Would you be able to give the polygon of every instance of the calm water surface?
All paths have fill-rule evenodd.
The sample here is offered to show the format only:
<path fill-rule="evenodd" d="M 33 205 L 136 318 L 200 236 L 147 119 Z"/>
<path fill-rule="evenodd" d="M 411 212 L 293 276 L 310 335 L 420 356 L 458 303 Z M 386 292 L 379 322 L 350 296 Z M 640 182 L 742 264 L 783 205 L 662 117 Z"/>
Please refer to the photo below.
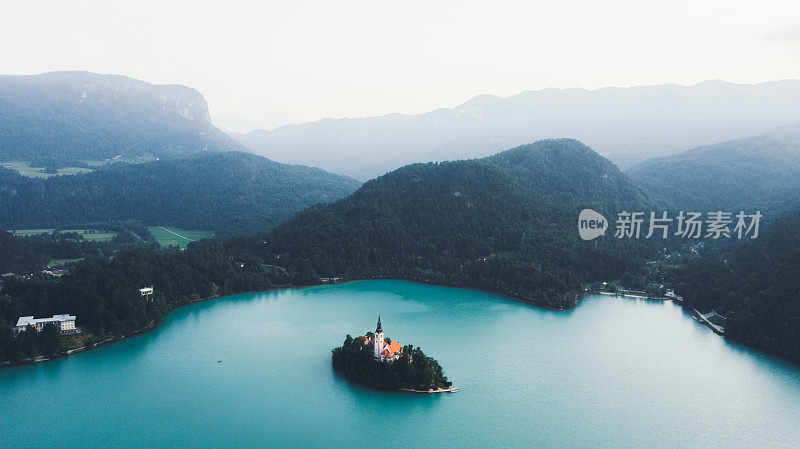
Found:
<path fill-rule="evenodd" d="M 724 341 L 672 304 L 601 296 L 586 298 L 573 312 L 546 311 L 481 292 L 394 281 L 366 281 L 341 285 L 232 296 L 183 308 L 173 312 L 158 330 L 111 345 L 48 363 L 0 369 L 0 447 L 29 447 L 215 447 L 238 448 L 287 447 L 481 447 L 798 447 L 800 443 L 800 371 L 798 367 Z M 373 329 L 379 312 L 387 336 L 418 345 L 440 361 L 460 393 L 432 395 L 377 392 L 345 382 L 330 369 L 330 351 L 349 333 L 356 335 Z"/>

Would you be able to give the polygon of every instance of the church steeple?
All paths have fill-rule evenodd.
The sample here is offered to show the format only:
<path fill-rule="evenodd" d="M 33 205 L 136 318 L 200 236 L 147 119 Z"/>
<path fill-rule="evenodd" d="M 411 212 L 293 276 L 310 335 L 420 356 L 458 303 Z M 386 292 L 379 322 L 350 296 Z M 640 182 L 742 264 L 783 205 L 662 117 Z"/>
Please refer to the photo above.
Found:
<path fill-rule="evenodd" d="M 374 358 L 377 360 L 383 360 L 382 355 L 385 343 L 384 340 L 384 336 L 381 324 L 380 316 L 379 315 L 376 331 L 374 337 L 374 341 L 373 345 L 374 349 Z"/>

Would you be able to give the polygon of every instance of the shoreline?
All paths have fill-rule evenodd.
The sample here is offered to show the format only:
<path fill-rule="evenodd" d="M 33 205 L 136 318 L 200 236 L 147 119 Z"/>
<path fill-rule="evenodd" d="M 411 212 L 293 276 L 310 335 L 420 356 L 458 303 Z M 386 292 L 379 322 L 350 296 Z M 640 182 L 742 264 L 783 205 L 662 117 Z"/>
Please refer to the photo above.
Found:
<path fill-rule="evenodd" d="M 173 311 L 186 306 L 199 303 L 213 300 L 229 296 L 268 292 L 272 291 L 299 288 L 304 288 L 309 286 L 289 286 L 263 290 L 254 290 L 213 296 L 189 301 L 178 305 L 172 309 L 158 322 L 133 331 L 129 334 L 116 337 L 111 337 L 87 346 L 83 346 L 66 350 L 61 353 L 48 356 L 40 356 L 23 359 L 19 361 L 8 361 L 0 362 L 0 369 L 7 367 L 20 366 L 44 362 L 63 358 L 127 339 L 139 335 L 152 331 L 161 326 L 165 318 L 170 315 Z"/>
<path fill-rule="evenodd" d="M 417 283 L 427 285 L 469 290 L 492 294 L 520 303 L 547 310 L 558 312 L 565 312 L 575 309 L 586 296 L 601 294 L 597 292 L 586 292 L 576 299 L 571 308 L 557 308 L 544 305 L 495 291 L 466 286 L 458 286 L 391 277 L 382 277 L 380 278 L 370 278 L 352 279 L 335 283 L 322 283 L 297 286 L 293 285 L 273 288 L 264 290 L 255 290 L 218 295 L 186 302 L 178 305 L 167 313 L 164 318 L 170 315 L 173 311 L 185 306 L 230 296 L 314 287 L 320 287 L 376 280 L 391 280 Z M 163 319 L 156 323 L 135 331 L 130 334 L 114 338 L 114 337 L 86 346 L 70 349 L 62 353 L 45 357 L 41 356 L 34 358 L 30 358 L 19 361 L 7 361 L 0 363 L 0 368 L 38 363 L 62 358 L 126 339 L 131 337 L 149 332 L 157 328 L 163 323 Z M 414 391 L 422 393 L 428 393 L 428 391 Z"/>

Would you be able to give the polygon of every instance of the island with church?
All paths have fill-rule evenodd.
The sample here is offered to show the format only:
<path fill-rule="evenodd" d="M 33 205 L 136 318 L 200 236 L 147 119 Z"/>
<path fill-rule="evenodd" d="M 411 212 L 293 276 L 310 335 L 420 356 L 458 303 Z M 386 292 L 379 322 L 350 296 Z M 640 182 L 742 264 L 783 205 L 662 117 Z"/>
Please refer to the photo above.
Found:
<path fill-rule="evenodd" d="M 332 359 L 333 367 L 348 379 L 382 390 L 398 390 L 423 393 L 455 392 L 459 389 L 454 387 L 444 374 L 442 368 L 436 360 L 425 355 L 421 349 L 412 345 L 402 346 L 398 341 L 385 337 L 379 315 L 376 332 L 353 338 L 348 334 L 342 346 L 332 350 Z"/>

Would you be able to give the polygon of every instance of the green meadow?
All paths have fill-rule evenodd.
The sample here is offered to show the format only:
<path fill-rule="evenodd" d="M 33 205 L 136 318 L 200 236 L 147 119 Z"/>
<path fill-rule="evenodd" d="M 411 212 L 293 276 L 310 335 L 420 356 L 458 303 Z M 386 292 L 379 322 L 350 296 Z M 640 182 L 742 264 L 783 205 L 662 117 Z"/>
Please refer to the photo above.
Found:
<path fill-rule="evenodd" d="M 0 166 L 12 169 L 24 176 L 36 178 L 47 178 L 60 175 L 69 175 L 81 173 L 87 173 L 93 171 L 93 169 L 77 167 L 66 167 L 57 169 L 57 173 L 48 173 L 45 171 L 45 167 L 32 167 L 29 162 L 13 161 L 11 162 L 4 162 L 0 163 Z"/>
<path fill-rule="evenodd" d="M 162 247 L 177 246 L 181 248 L 186 248 L 189 242 L 195 241 L 208 238 L 212 238 L 214 234 L 212 231 L 192 230 L 183 230 L 177 227 L 163 226 L 149 226 L 148 229 L 151 234 L 158 242 Z"/>
<path fill-rule="evenodd" d="M 83 258 L 76 258 L 72 259 L 53 259 L 48 262 L 47 265 L 48 268 L 52 268 L 64 265 L 71 263 L 78 262 L 79 262 L 85 259 Z"/>
<path fill-rule="evenodd" d="M 59 233 L 75 233 L 79 234 L 87 241 L 108 242 L 112 240 L 118 233 L 114 231 L 109 231 L 90 229 L 71 229 L 67 230 L 60 230 Z M 25 237 L 48 233 L 51 233 L 55 230 L 51 228 L 47 229 L 43 228 L 41 229 L 33 229 L 9 230 L 9 232 L 16 236 Z"/>

